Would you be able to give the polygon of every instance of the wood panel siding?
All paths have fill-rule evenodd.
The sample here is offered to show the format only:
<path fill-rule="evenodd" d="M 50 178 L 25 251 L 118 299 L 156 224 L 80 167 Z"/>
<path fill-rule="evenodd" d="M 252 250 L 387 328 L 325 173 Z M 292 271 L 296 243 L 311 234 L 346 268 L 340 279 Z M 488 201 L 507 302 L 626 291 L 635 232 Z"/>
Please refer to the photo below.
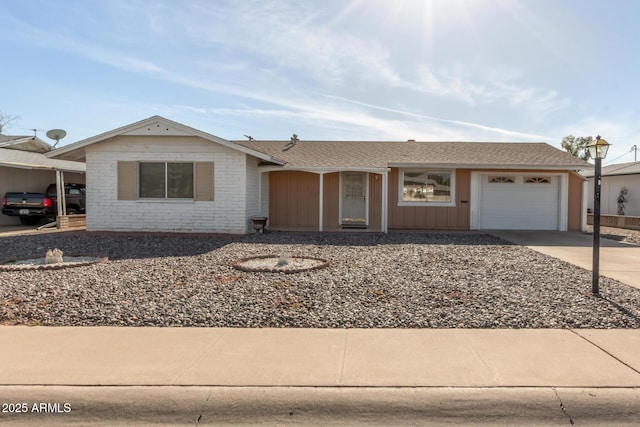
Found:
<path fill-rule="evenodd" d="M 465 230 L 469 229 L 470 219 L 470 171 L 466 169 L 456 169 L 456 183 L 455 206 L 451 207 L 405 206 L 398 206 L 398 186 L 399 172 L 398 168 L 392 168 L 389 174 L 388 223 L 388 228 L 409 229 L 440 229 Z"/>
<path fill-rule="evenodd" d="M 339 227 L 339 219 L 340 175 L 339 171 L 334 173 L 329 173 L 324 175 L 323 182 L 323 228 L 335 228 Z"/>
<path fill-rule="evenodd" d="M 135 200 L 137 197 L 137 162 L 133 161 L 117 161 L 117 196 L 118 200 Z"/>
<path fill-rule="evenodd" d="M 369 194 L 368 200 L 369 204 L 368 208 L 369 212 L 369 217 L 368 230 L 381 230 L 382 227 L 381 222 L 382 214 L 381 216 L 382 194 L 382 176 L 379 174 L 369 173 Z"/>
<path fill-rule="evenodd" d="M 582 202 L 583 198 L 587 195 L 582 194 L 583 186 L 583 178 L 570 173 L 568 183 L 568 222 L 567 227 L 568 231 L 580 231 L 581 226 Z"/>
<path fill-rule="evenodd" d="M 269 173 L 269 225 L 276 227 L 317 227 L 319 222 L 319 174 L 296 171 L 277 171 Z"/>
<path fill-rule="evenodd" d="M 195 201 L 214 201 L 214 162 L 195 162 Z"/>

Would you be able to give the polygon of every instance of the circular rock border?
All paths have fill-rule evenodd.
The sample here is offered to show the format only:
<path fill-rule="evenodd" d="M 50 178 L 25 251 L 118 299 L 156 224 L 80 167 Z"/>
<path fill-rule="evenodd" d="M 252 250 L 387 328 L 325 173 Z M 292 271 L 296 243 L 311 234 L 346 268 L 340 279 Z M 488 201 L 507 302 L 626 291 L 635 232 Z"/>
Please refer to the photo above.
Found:
<path fill-rule="evenodd" d="M 64 255 L 62 263 L 43 264 L 25 263 L 18 263 L 21 261 L 35 260 L 43 259 L 43 257 L 33 257 L 4 261 L 0 266 L 0 271 L 27 271 L 50 270 L 56 270 L 86 266 L 100 263 L 104 263 L 108 261 L 108 256 L 98 255 Z M 74 261 L 74 259 L 81 259 L 78 261 Z M 91 258 L 90 260 L 86 260 L 86 258 Z"/>
<path fill-rule="evenodd" d="M 276 264 L 281 257 L 277 255 L 262 255 L 258 256 L 253 256 L 239 259 L 232 264 L 235 269 L 246 272 L 273 273 L 281 273 L 290 274 L 321 269 L 328 267 L 329 261 L 321 258 L 306 256 L 298 256 L 294 255 L 288 257 L 289 260 L 298 259 L 317 261 L 318 263 L 315 265 L 304 267 L 294 267 L 290 265 L 279 267 L 272 267 L 252 266 L 242 265 L 248 262 L 256 260 L 270 259 L 274 260 L 273 264 Z"/>

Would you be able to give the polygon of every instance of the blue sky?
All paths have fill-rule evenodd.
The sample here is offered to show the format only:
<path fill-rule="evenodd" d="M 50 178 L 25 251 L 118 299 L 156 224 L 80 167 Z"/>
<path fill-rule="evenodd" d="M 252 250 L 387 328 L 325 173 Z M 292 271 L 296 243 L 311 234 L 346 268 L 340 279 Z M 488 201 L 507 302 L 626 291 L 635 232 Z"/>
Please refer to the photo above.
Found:
<path fill-rule="evenodd" d="M 47 129 L 62 128 L 69 133 L 62 146 L 157 114 L 227 139 L 243 139 L 245 134 L 258 139 L 288 139 L 295 132 L 301 139 L 396 140 L 544 141 L 558 147 L 563 136 L 601 135 L 613 145 L 605 163 L 633 161 L 632 145 L 640 145 L 640 35 L 637 23 L 640 13 L 640 2 L 632 0 L 302 0 L 291 1 L 247 0 L 153 0 L 2 0 L 0 11 L 0 79 L 0 113 L 19 117 L 5 133 L 28 135 L 33 127 L 44 140 Z"/>

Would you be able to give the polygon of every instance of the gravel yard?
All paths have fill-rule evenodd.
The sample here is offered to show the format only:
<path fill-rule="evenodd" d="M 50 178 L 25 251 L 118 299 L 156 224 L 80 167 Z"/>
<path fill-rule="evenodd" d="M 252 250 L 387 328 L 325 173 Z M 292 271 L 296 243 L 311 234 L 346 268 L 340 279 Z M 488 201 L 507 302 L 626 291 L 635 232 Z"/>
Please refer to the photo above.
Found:
<path fill-rule="evenodd" d="M 627 243 L 636 245 L 640 245 L 640 231 L 636 230 L 626 229 L 610 227 L 601 227 L 601 237 L 607 238 Z M 593 231 L 593 226 L 587 226 L 587 233 L 588 231 L 591 235 Z"/>
<path fill-rule="evenodd" d="M 107 255 L 110 260 L 106 263 L 60 270 L 34 271 L 0 271 L 0 324 L 58 325 L 185 326 L 241 327 L 386 328 L 640 328 L 640 291 L 607 278 L 601 278 L 602 298 L 591 297 L 591 272 L 485 234 L 463 233 L 440 234 L 408 233 L 373 234 L 357 233 L 334 234 L 272 233 L 244 236 L 131 234 L 67 232 L 0 237 L 0 261 L 29 258 L 56 247 L 68 255 Z M 327 268 L 294 274 L 241 272 L 232 267 L 233 261 L 250 256 L 284 254 L 322 258 L 330 261 Z"/>

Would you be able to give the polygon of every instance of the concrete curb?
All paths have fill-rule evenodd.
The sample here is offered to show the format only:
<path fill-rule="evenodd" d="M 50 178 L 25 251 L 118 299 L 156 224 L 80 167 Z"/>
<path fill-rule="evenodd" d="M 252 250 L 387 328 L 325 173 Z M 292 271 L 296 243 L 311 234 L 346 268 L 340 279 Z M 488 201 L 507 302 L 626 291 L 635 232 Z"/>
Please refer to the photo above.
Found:
<path fill-rule="evenodd" d="M 24 413 L 0 413 L 0 424 L 19 425 L 207 425 L 259 424 L 276 425 L 290 424 L 321 425 L 444 425 L 450 424 L 479 425 L 602 425 L 636 425 L 640 416 L 640 390 L 636 388 L 453 388 L 449 387 L 413 388 L 220 387 L 108 387 L 0 386 L 0 401 L 4 403 L 26 403 L 28 410 Z"/>

